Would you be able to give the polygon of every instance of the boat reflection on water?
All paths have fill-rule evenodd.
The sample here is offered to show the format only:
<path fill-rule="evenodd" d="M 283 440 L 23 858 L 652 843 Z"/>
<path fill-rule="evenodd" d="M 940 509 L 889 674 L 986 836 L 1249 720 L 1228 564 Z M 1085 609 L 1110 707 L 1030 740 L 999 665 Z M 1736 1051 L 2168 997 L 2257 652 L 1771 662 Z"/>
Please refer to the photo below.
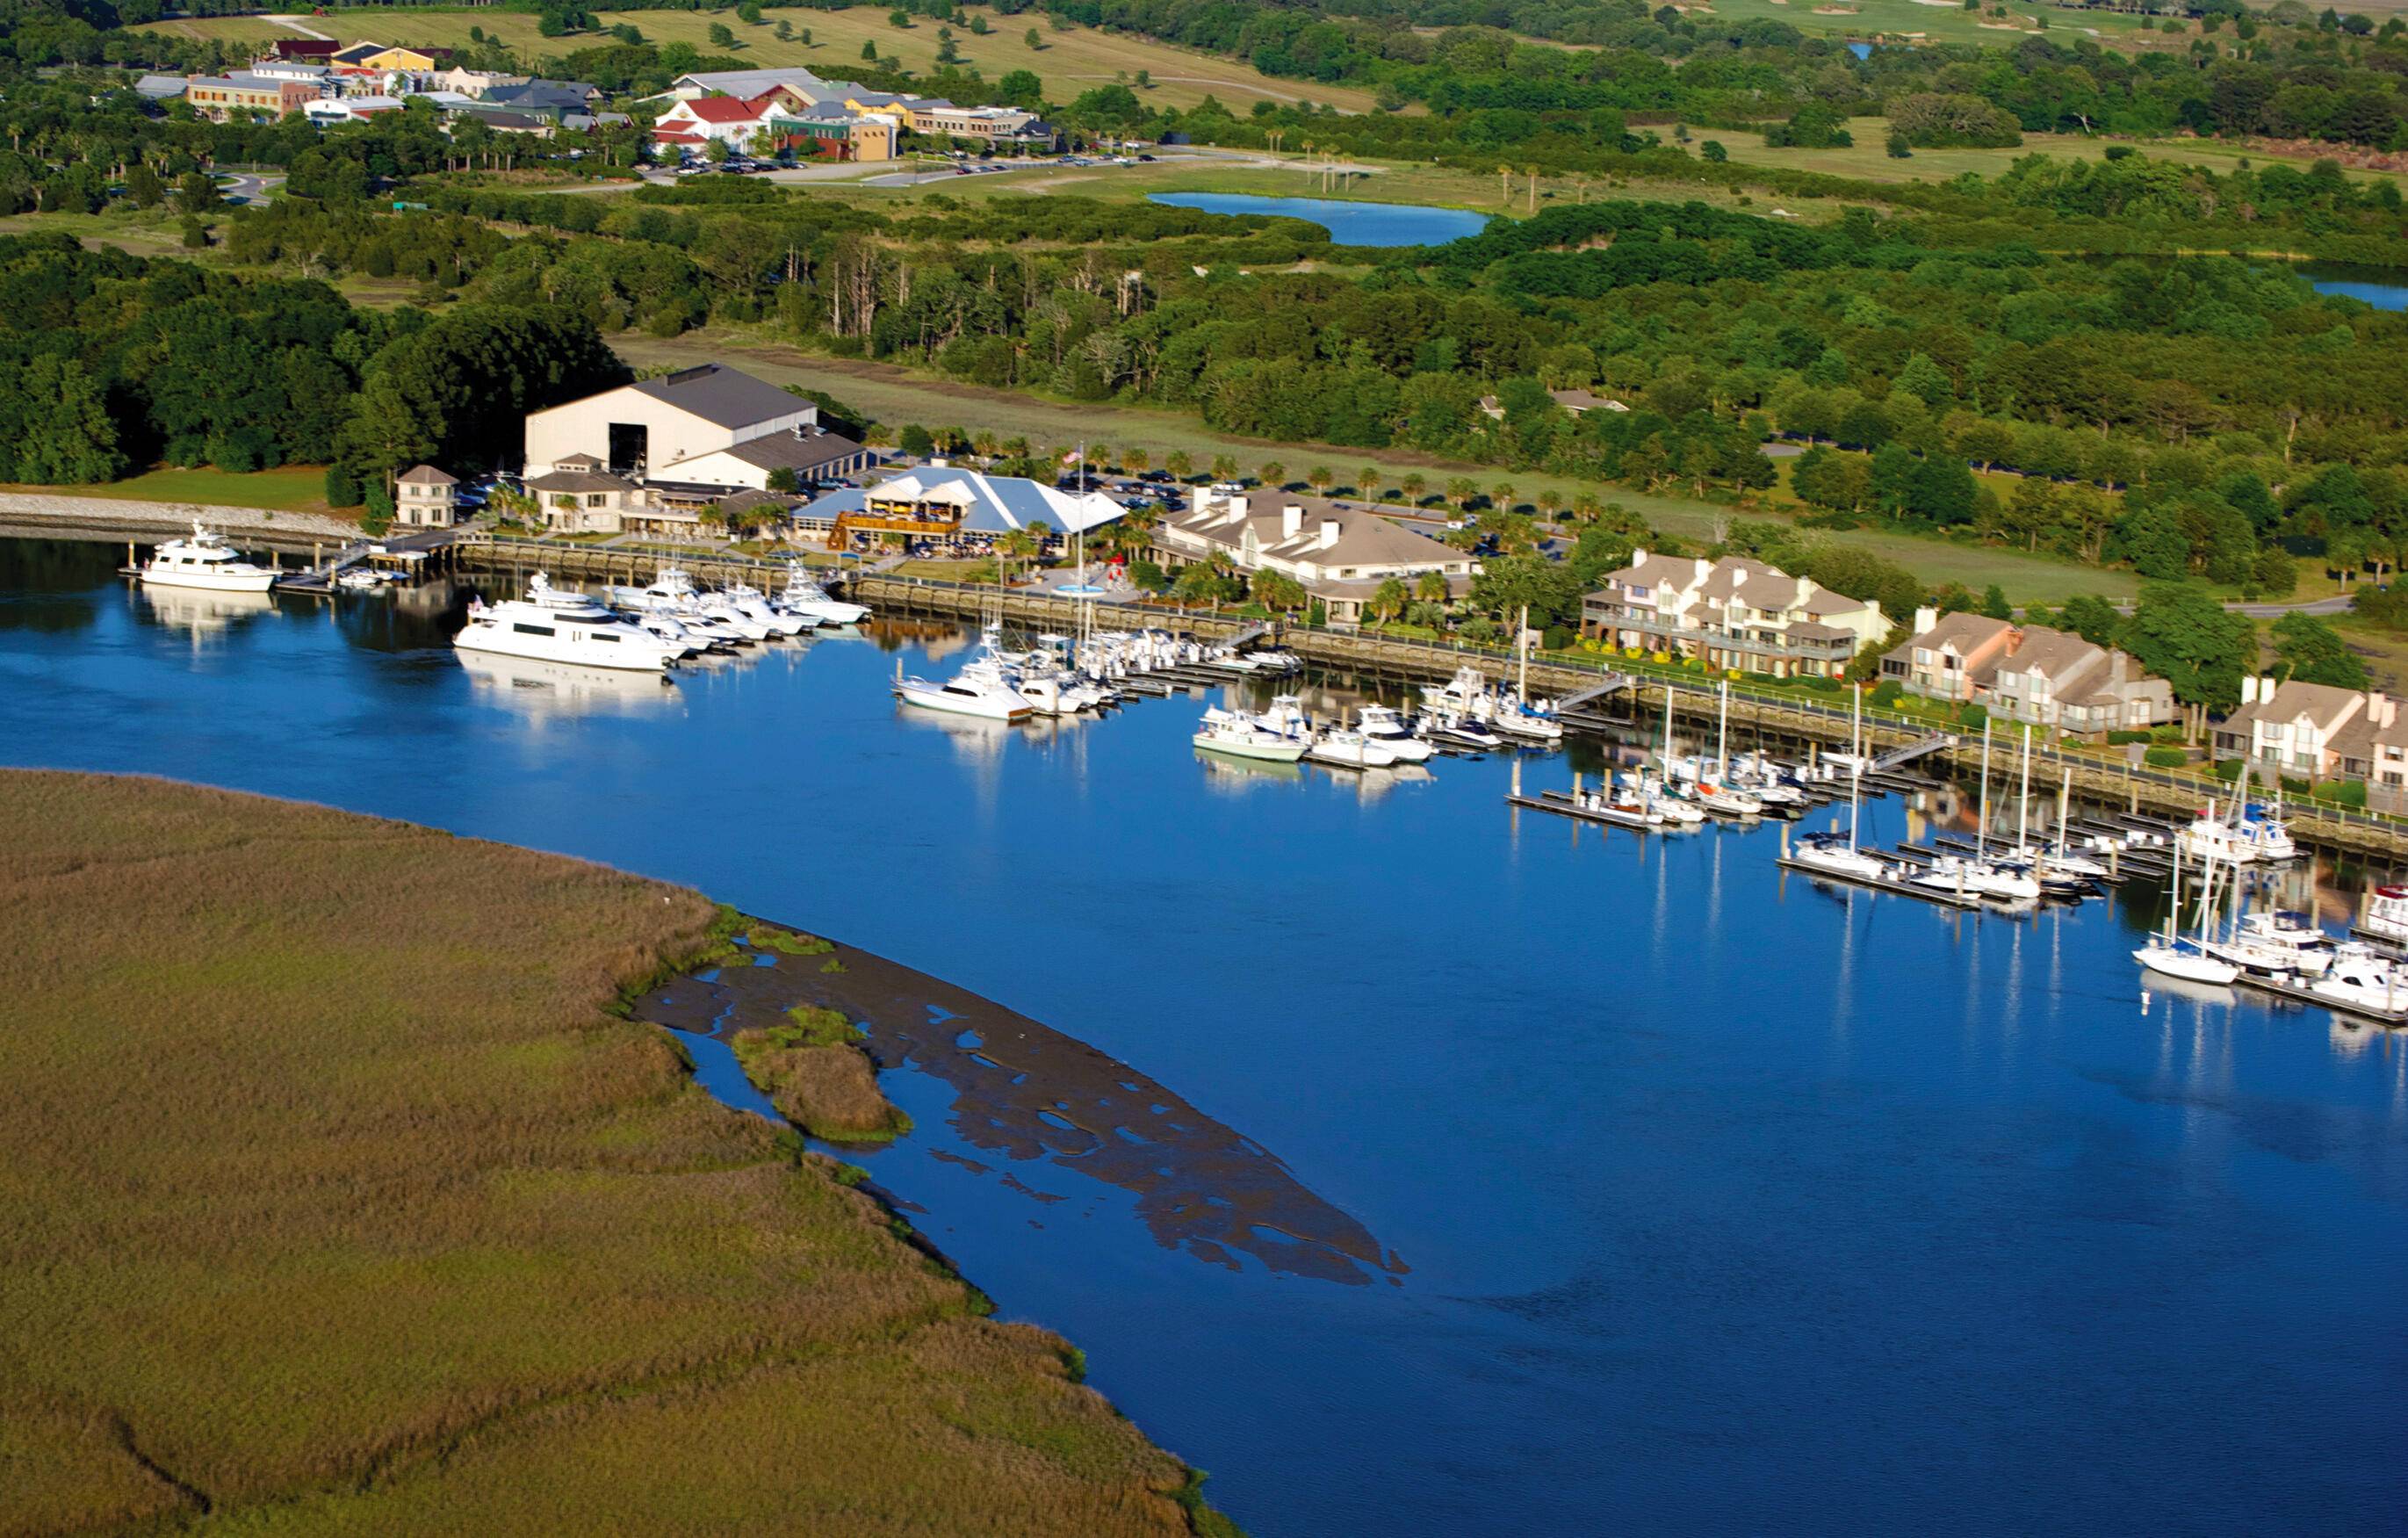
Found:
<path fill-rule="evenodd" d="M 1017 724 L 1002 720 L 936 712 L 912 709 L 898 702 L 895 709 L 896 720 L 938 732 L 948 737 L 956 755 L 968 762 L 984 763 L 999 760 L 1006 743 L 1021 732 Z"/>
<path fill-rule="evenodd" d="M 1207 789 L 1232 793 L 1249 790 L 1266 782 L 1301 782 L 1307 775 L 1299 763 L 1229 757 L 1197 747 L 1193 755 L 1205 771 L 1204 783 Z"/>
<path fill-rule="evenodd" d="M 536 720 L 607 713 L 628 714 L 662 714 L 681 704 L 676 686 L 666 673 L 589 668 L 570 664 L 464 651 L 456 656 L 461 669 L 469 677 L 476 698 L 507 708 Z"/>
<path fill-rule="evenodd" d="M 2231 986 L 2191 980 L 2152 970 L 2144 975 L 2141 994 L 2143 1014 L 2147 1015 L 2160 1002 L 2170 1012 L 2180 1006 L 2232 1006 L 2239 1002 L 2238 995 Z"/>
<path fill-rule="evenodd" d="M 137 590 L 136 604 L 147 609 L 150 620 L 165 628 L 183 630 L 197 648 L 204 640 L 221 636 L 240 621 L 275 611 L 275 602 L 267 592 L 222 591 L 147 585 Z"/>

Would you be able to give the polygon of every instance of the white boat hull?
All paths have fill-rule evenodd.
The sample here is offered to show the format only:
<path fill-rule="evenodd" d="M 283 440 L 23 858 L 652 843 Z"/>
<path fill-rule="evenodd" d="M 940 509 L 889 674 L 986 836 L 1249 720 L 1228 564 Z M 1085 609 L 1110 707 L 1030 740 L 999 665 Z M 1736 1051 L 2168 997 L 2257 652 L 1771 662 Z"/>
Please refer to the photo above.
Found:
<path fill-rule="evenodd" d="M 2134 950 L 2132 956 L 2145 970 L 2186 982 L 2225 986 L 2234 982 L 2240 974 L 2240 969 L 2229 963 L 2194 952 L 2150 944 Z"/>
<path fill-rule="evenodd" d="M 229 593 L 265 593 L 276 583 L 281 574 L 272 569 L 253 568 L 248 570 L 218 571 L 198 568 L 184 569 L 157 569 L 146 567 L 140 573 L 140 582 L 149 586 Z"/>
<path fill-rule="evenodd" d="M 664 672 L 671 663 L 667 649 L 656 641 L 650 647 L 595 641 L 580 637 L 534 637 L 495 626 L 473 623 L 453 639 L 454 649 L 527 660 L 633 672 Z"/>
<path fill-rule="evenodd" d="M 896 685 L 896 694 L 906 704 L 937 712 L 982 719 L 1008 721 L 1026 719 L 1035 710 L 1026 700 L 1014 696 L 950 691 L 939 685 L 906 683 Z"/>
<path fill-rule="evenodd" d="M 1211 732 L 1197 733 L 1192 740 L 1197 749 L 1226 756 L 1263 762 L 1296 763 L 1304 755 L 1306 749 L 1303 743 L 1267 738 L 1260 740 L 1222 737 Z"/>

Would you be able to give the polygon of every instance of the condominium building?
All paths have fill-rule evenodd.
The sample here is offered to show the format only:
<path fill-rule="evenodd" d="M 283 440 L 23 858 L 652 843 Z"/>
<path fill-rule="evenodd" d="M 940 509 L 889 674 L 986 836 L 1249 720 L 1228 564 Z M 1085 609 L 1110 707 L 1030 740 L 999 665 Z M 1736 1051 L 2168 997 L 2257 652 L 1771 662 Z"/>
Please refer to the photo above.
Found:
<path fill-rule="evenodd" d="M 2175 719 L 2176 709 L 2168 682 L 2147 675 L 2130 654 L 2063 631 L 1961 611 L 1945 615 L 1928 607 L 1917 611 L 1914 637 L 1882 658 L 1882 675 L 1924 697 L 1956 703 L 1979 702 L 1998 716 L 2079 735 L 2153 726 Z"/>
<path fill-rule="evenodd" d="M 1744 557 L 1677 557 L 1641 550 L 1635 552 L 1631 565 L 1606 577 L 1601 589 L 1584 597 L 1582 633 L 1614 645 L 1668 653 L 1716 668 L 1784 676 L 1838 676 L 1863 646 L 1888 634 L 1889 622 L 1876 604 L 1833 592 L 1810 580 Z"/>

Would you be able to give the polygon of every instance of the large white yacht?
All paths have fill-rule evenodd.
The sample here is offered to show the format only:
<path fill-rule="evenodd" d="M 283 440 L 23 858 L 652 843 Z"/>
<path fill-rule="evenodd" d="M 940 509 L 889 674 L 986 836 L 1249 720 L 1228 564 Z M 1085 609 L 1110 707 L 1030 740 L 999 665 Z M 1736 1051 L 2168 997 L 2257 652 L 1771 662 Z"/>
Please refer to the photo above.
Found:
<path fill-rule="evenodd" d="M 869 616 L 870 611 L 865 606 L 834 598 L 805 567 L 797 565 L 791 569 L 787 583 L 775 600 L 778 607 L 795 614 L 809 616 L 822 625 L 833 626 L 859 624 Z"/>
<path fill-rule="evenodd" d="M 194 522 L 191 538 L 170 540 L 157 547 L 149 560 L 138 569 L 139 581 L 146 585 L 188 588 L 220 592 L 265 593 L 282 575 L 274 568 L 259 566 L 246 559 L 200 522 Z"/>
<path fill-rule="evenodd" d="M 1208 712 L 1201 729 L 1192 738 L 1195 747 L 1208 752 L 1250 760 L 1294 764 L 1304 755 L 1308 745 L 1305 740 L 1268 728 L 1246 715 L 1223 712 L 1217 717 Z"/>
<path fill-rule="evenodd" d="M 1002 653 L 1000 625 L 984 626 L 979 650 L 953 680 L 939 683 L 916 676 L 903 677 L 898 664 L 894 691 L 905 703 L 925 709 L 991 720 L 1022 721 L 1035 713 L 1037 706 L 1020 691 L 1016 672 L 1008 666 Z"/>
<path fill-rule="evenodd" d="M 1365 738 L 1386 749 L 1395 759 L 1400 762 L 1419 763 L 1429 759 L 1434 750 L 1428 742 L 1412 734 L 1395 709 L 1383 704 L 1367 704 L 1358 712 L 1356 728 Z"/>
<path fill-rule="evenodd" d="M 468 624 L 453 640 L 457 649 L 588 667 L 660 671 L 671 666 L 681 649 L 623 619 L 585 594 L 552 588 L 545 572 L 532 576 L 526 597 L 488 605 L 480 600 L 471 602 Z"/>

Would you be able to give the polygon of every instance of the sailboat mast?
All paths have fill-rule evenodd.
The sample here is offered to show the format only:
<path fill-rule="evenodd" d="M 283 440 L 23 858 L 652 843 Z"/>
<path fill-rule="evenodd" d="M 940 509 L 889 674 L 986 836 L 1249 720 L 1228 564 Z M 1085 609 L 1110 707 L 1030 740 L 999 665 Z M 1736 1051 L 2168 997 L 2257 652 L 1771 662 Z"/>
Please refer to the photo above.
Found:
<path fill-rule="evenodd" d="M 1860 799 L 1861 758 L 1851 763 L 1851 790 L 1849 841 L 1848 849 L 1853 855 L 1857 849 Z M 1852 712 L 1852 739 L 1861 720 L 1862 690 L 1851 684 Z"/>
<path fill-rule="evenodd" d="M 2028 812 L 2029 808 L 2031 728 L 2027 723 L 2023 729 L 2021 777 L 2019 798 L 2017 853 L 2022 854 L 2028 846 Z"/>
<path fill-rule="evenodd" d="M 1517 694 L 1526 706 L 1529 697 L 1527 683 L 1528 620 L 1529 607 L 1526 604 L 1521 608 L 1517 634 L 1517 650 L 1519 656 L 1519 667 L 1517 678 Z"/>
<path fill-rule="evenodd" d="M 1991 726 L 1985 717 L 1981 762 L 1979 799 L 1977 816 L 1976 860 L 1984 858 L 1987 820 L 1990 757 Z"/>
<path fill-rule="evenodd" d="M 1726 680 L 1721 683 L 1717 747 L 1715 772 L 1718 778 L 1727 776 L 1727 725 L 1728 683 Z"/>

